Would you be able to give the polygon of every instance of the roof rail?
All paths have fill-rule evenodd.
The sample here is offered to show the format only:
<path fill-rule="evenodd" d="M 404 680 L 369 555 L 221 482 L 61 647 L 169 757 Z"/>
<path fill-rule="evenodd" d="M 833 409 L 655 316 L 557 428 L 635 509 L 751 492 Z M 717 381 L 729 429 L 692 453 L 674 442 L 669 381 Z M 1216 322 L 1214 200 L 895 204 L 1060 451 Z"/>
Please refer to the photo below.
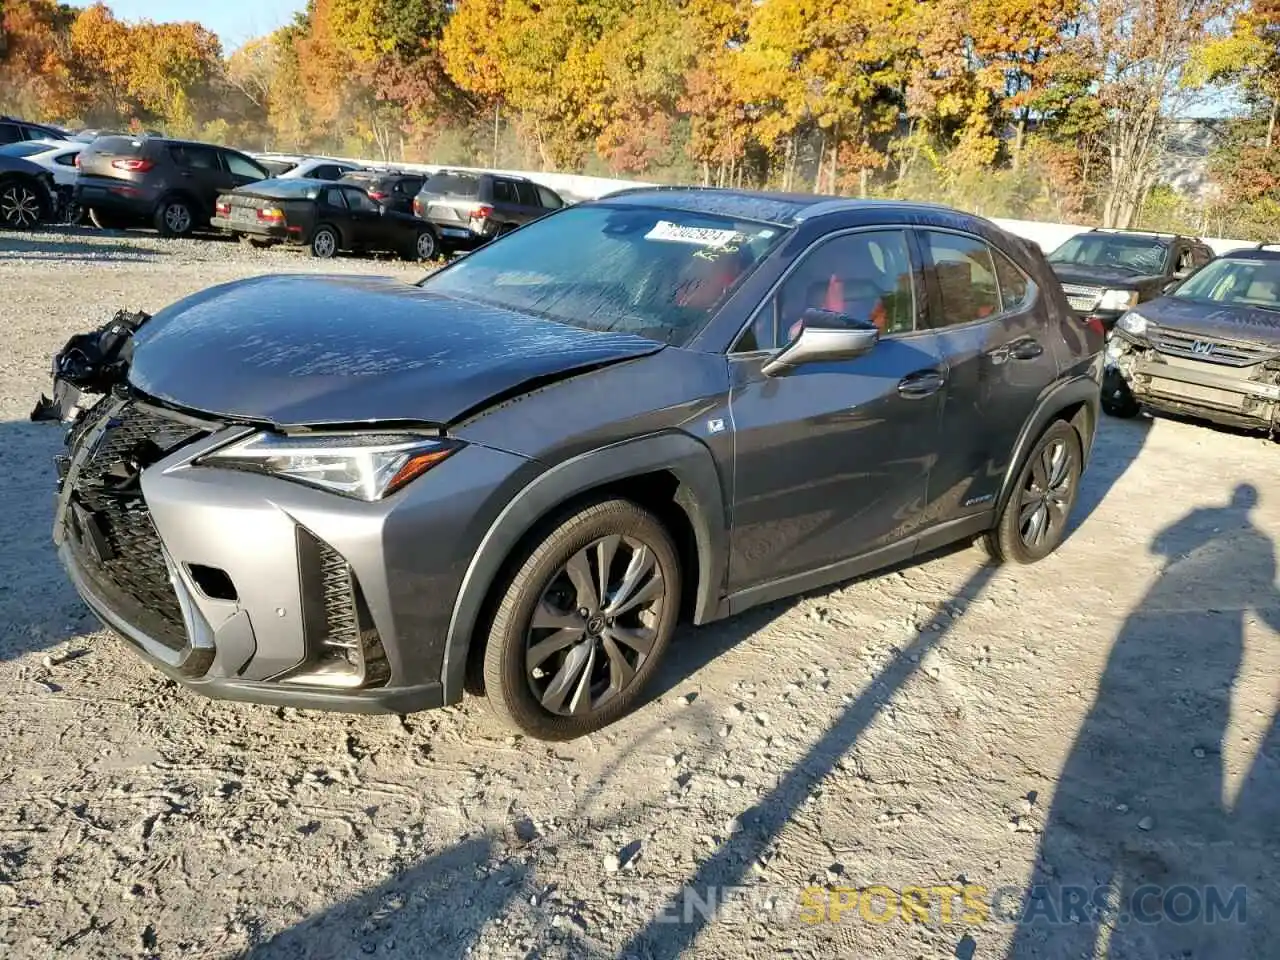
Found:
<path fill-rule="evenodd" d="M 1185 236 L 1181 234 L 1131 228 L 1113 228 L 1095 227 L 1090 232 L 1122 234 L 1129 234 L 1161 237 L 1176 238 Z"/>

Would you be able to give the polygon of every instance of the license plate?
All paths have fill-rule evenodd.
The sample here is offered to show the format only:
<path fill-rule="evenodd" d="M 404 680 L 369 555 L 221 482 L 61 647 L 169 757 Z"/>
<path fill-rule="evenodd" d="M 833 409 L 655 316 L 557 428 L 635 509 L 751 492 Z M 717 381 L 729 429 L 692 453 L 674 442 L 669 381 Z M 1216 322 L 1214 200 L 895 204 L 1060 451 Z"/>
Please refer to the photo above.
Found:
<path fill-rule="evenodd" d="M 238 222 L 247 222 L 256 221 L 257 217 L 257 208 L 233 207 L 231 213 L 231 220 Z"/>
<path fill-rule="evenodd" d="M 452 237 L 465 238 L 469 236 L 469 232 L 465 230 L 453 228 L 441 228 L 440 232 L 443 236 Z"/>

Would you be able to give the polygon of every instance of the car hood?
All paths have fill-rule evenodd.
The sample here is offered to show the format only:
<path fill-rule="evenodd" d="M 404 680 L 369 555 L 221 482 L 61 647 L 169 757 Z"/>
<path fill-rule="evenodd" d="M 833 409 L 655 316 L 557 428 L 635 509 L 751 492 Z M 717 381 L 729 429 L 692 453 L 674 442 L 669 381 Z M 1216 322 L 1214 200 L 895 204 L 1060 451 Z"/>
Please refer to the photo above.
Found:
<path fill-rule="evenodd" d="M 1157 275 L 1136 275 L 1126 271 L 1107 267 L 1049 262 L 1060 282 L 1104 287 L 1110 289 L 1142 289 L 1158 283 L 1163 279 Z"/>
<path fill-rule="evenodd" d="M 1172 297 L 1162 297 L 1141 305 L 1137 309 L 1149 322 L 1161 327 L 1211 337 L 1260 343 L 1280 349 L 1280 313 L 1255 307 L 1227 305 L 1194 301 Z"/>
<path fill-rule="evenodd" d="M 129 380 L 139 391 L 175 405 L 221 417 L 268 422 L 281 426 L 357 424 L 384 420 L 446 425 L 492 402 L 549 380 L 662 350 L 663 344 L 633 335 L 591 331 L 462 300 L 443 297 L 391 278 L 319 277 L 312 275 L 260 277 L 211 288 L 158 312 L 136 333 Z"/>

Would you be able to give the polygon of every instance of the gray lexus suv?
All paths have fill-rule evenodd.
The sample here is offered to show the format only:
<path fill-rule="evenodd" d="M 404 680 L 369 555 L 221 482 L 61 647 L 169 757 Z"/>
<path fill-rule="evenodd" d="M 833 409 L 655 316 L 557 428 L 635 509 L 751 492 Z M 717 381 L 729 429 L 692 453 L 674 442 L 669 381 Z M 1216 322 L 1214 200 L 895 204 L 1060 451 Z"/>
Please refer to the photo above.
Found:
<path fill-rule="evenodd" d="M 485 694 L 499 715 L 535 738 L 569 739 L 602 727 L 636 704 L 683 619 L 698 625 L 896 563 L 952 541 L 980 538 L 995 558 L 1024 563 L 1042 559 L 1062 541 L 1099 419 L 1102 337 L 1073 314 L 1042 255 L 984 220 L 931 206 L 699 189 L 637 189 L 565 209 L 459 259 L 415 284 L 380 278 L 268 276 L 212 287 L 152 315 L 126 315 L 72 342 L 55 361 L 55 397 L 44 414 L 71 419 L 53 535 L 70 578 L 93 611 L 163 672 L 209 696 L 350 711 L 412 711 L 459 702 L 465 691 Z"/>

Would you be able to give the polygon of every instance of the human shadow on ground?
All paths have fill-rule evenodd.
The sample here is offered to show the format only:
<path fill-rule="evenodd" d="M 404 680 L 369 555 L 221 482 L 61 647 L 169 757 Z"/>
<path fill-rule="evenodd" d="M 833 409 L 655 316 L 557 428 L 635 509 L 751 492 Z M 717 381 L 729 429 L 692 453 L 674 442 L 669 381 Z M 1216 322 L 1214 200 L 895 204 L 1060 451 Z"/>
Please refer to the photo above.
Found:
<path fill-rule="evenodd" d="M 1235 800 L 1229 799 L 1224 746 L 1245 646 L 1245 626 L 1256 618 L 1280 632 L 1280 605 L 1273 543 L 1250 517 L 1258 495 L 1252 485 L 1238 485 L 1226 505 L 1197 509 L 1156 535 L 1150 551 L 1167 559 L 1162 572 L 1124 624 L 1112 648 L 1095 699 L 1060 774 L 1027 894 L 1010 920 L 1018 923 L 1007 955 L 1010 960 L 1053 960 L 1084 957 L 1234 959 L 1274 956 L 1280 931 L 1280 740 L 1274 721 Z"/>

